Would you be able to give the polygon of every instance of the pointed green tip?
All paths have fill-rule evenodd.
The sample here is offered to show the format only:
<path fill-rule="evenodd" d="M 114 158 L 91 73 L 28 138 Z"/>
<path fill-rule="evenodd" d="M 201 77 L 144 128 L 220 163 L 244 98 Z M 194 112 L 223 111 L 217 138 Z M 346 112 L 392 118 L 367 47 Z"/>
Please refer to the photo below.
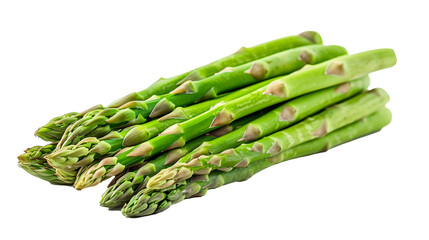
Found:
<path fill-rule="evenodd" d="M 35 133 L 36 136 L 46 141 L 55 142 L 60 140 L 63 134 L 63 132 L 61 132 L 45 127 L 40 127 Z"/>

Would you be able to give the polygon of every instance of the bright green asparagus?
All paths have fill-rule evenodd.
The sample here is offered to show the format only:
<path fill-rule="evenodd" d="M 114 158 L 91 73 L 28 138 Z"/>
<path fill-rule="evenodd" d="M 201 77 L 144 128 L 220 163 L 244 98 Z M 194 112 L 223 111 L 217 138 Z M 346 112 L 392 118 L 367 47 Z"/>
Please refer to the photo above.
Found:
<path fill-rule="evenodd" d="M 378 131 L 391 122 L 391 114 L 388 109 L 384 108 L 371 115 L 328 134 L 323 137 L 298 145 L 285 151 L 279 153 L 273 157 L 261 160 L 251 164 L 245 168 L 236 168 L 228 172 L 215 171 L 206 176 L 199 176 L 187 181 L 172 185 L 168 188 L 160 190 L 144 189 L 140 190 L 122 209 L 123 216 L 131 217 L 138 217 L 145 216 L 164 211 L 172 205 L 181 201 L 186 198 L 202 196 L 206 194 L 207 190 L 216 188 L 233 182 L 244 181 L 260 171 L 279 163 L 292 159 L 302 157 L 308 155 L 326 151 L 331 148 Z"/>
<path fill-rule="evenodd" d="M 180 147 L 190 140 L 214 129 L 232 122 L 254 112 L 285 101 L 307 93 L 353 80 L 366 75 L 372 72 L 393 66 L 396 62 L 396 57 L 392 49 L 379 49 L 346 56 L 339 57 L 313 66 L 307 67 L 290 75 L 280 77 L 268 85 L 242 97 L 236 99 L 224 104 L 220 104 L 216 107 L 187 121 L 172 126 L 168 128 L 158 136 L 137 146 L 131 148 L 114 157 L 104 159 L 101 164 L 87 169 L 85 172 L 81 172 L 80 182 L 74 185 L 80 188 L 95 185 L 92 183 L 97 183 L 107 176 L 113 176 L 122 172 L 126 167 L 134 164 L 167 149 L 171 149 Z"/>
<path fill-rule="evenodd" d="M 369 84 L 369 77 L 366 76 L 359 79 L 332 87 L 313 92 L 294 99 L 276 108 L 270 112 L 255 120 L 241 128 L 236 130 L 221 137 L 204 143 L 194 151 L 181 158 L 180 162 L 187 162 L 201 155 L 210 155 L 219 153 L 230 148 L 238 147 L 241 143 L 253 141 L 270 134 L 285 128 L 331 105 L 355 95 L 365 90 Z"/>
<path fill-rule="evenodd" d="M 144 166 L 140 170 L 127 173 L 119 178 L 114 185 L 110 187 L 103 196 L 101 203 L 104 206 L 115 208 L 121 206 L 132 197 L 132 194 L 142 187 L 146 185 L 150 175 L 157 173 L 163 168 L 168 167 L 181 157 L 180 162 L 188 162 L 192 159 L 201 155 L 209 155 L 219 153 L 227 149 L 238 147 L 242 142 L 255 140 L 291 125 L 310 115 L 311 115 L 335 103 L 339 102 L 363 91 L 369 86 L 369 77 L 363 77 L 361 79 L 341 84 L 337 86 L 317 91 L 295 99 L 274 109 L 240 128 L 217 138 L 205 142 L 195 150 L 190 153 L 188 145 L 201 141 L 201 137 L 194 139 L 181 148 L 170 150 L 167 156 L 162 155 Z"/>
<path fill-rule="evenodd" d="M 230 101 L 234 99 L 245 95 L 271 82 L 273 80 L 267 80 L 227 94 L 218 98 L 182 108 L 182 107 L 176 109 L 171 113 L 162 118 L 158 119 L 120 131 L 113 131 L 101 138 L 89 137 L 82 140 L 75 145 L 70 145 L 57 150 L 46 156 L 51 165 L 58 169 L 70 171 L 88 165 L 96 160 L 104 157 L 113 155 L 125 147 L 134 146 L 150 139 L 156 136 L 167 128 L 173 125 L 194 117 L 208 110 L 217 104 Z"/>
<path fill-rule="evenodd" d="M 36 146 L 28 149 L 22 154 L 18 158 L 19 162 L 18 163 L 19 166 L 32 175 L 47 181 L 53 184 L 64 185 L 72 185 L 74 181 L 64 181 L 59 178 L 57 174 L 55 169 L 51 166 L 50 166 L 46 160 L 46 155 L 50 154 L 55 148 L 55 144 L 49 144 L 45 146 Z"/>
<path fill-rule="evenodd" d="M 209 77 L 227 67 L 232 67 L 244 64 L 285 50 L 308 45 L 317 44 L 321 44 L 322 40 L 319 34 L 315 32 L 309 31 L 295 36 L 290 36 L 275 40 L 252 47 L 248 48 L 242 48 L 235 53 L 206 65 L 171 78 L 164 79 L 162 78 L 146 89 L 139 92 L 135 92 L 127 95 L 111 103 L 107 108 L 117 108 L 131 101 L 138 101 L 145 100 L 154 95 L 160 95 L 168 93 L 177 87 L 177 84 L 188 80 L 195 81 Z M 78 113 L 69 113 L 51 120 L 45 125 L 36 131 L 36 135 L 47 141 L 55 142 L 61 139 L 65 130 L 72 124 L 81 119 L 85 115 L 93 110 L 97 112 L 103 112 L 104 107 L 100 104 L 88 110 Z M 99 136 L 106 134 L 108 130 L 98 129 Z M 92 136 L 96 136 L 94 132 L 89 131 L 88 135 Z"/>
<path fill-rule="evenodd" d="M 226 69 L 215 75 L 199 81 L 187 81 L 168 94 L 144 101 L 135 101 L 129 102 L 117 108 L 110 108 L 100 111 L 95 115 L 88 113 L 79 121 L 67 128 L 57 147 L 61 148 L 71 144 L 75 144 L 91 132 L 103 132 L 126 126 L 139 124 L 148 120 L 148 118 L 160 117 L 172 111 L 177 107 L 190 105 L 196 102 L 214 98 L 220 94 L 247 86 L 268 79 L 293 72 L 300 69 L 307 64 L 316 64 L 335 57 L 347 54 L 347 52 L 343 47 L 337 46 L 326 46 L 318 44 L 316 45 L 306 46 L 292 49 L 277 53 L 261 59 L 235 67 Z"/>
<path fill-rule="evenodd" d="M 137 170 L 131 170 L 120 176 L 116 176 L 102 197 L 99 205 L 113 209 L 121 207 L 134 195 L 134 193 L 145 187 L 147 182 L 151 176 L 159 172 L 160 170 L 173 164 L 179 159 L 200 145 L 202 142 L 214 139 L 221 134 L 227 133 L 227 131 L 220 132 L 215 130 L 213 134 L 205 135 L 199 137 L 191 141 L 181 148 L 173 149 L 162 154 L 150 161 L 143 163 L 141 166 L 133 167 Z"/>
<path fill-rule="evenodd" d="M 220 154 L 206 156 L 202 155 L 186 163 L 180 162 L 168 168 L 162 170 L 158 174 L 151 178 L 147 184 L 147 188 L 159 189 L 166 188 L 177 182 L 180 182 L 188 179 L 194 175 L 205 175 L 216 169 L 226 169 L 238 167 L 246 167 L 251 163 L 262 159 L 271 157 L 276 154 L 287 149 L 314 139 L 322 137 L 327 134 L 373 113 L 385 106 L 389 99 L 388 93 L 381 89 L 373 89 L 373 90 L 365 92 L 343 102 L 335 105 L 284 130 L 275 133 L 254 142 L 240 145 L 239 147 L 226 150 Z"/>
<path fill-rule="evenodd" d="M 109 163 L 111 158 L 106 158 L 100 162 L 97 162 L 82 168 L 81 167 L 80 173 L 74 184 L 74 187 L 79 190 L 87 187 L 94 186 L 111 176 L 115 176 L 120 173 L 125 169 L 122 168 L 112 169 L 114 174 L 109 176 L 109 173 L 106 174 L 105 170 L 102 166 Z M 266 109 L 252 114 L 221 128 L 212 131 L 208 134 L 214 137 L 218 137 L 223 135 L 229 132 L 242 126 L 264 114 L 265 112 L 271 109 Z M 160 170 L 160 164 L 165 164 L 160 162 L 162 160 L 167 160 L 167 155 L 161 156 L 153 166 L 153 162 L 147 163 L 143 168 L 145 173 L 150 168 L 156 167 L 155 172 L 154 173 Z M 136 161 L 126 167 L 130 167 L 148 160 L 149 159 L 141 159 L 137 163 Z M 179 151 L 171 151 L 169 158 L 172 158 L 172 155 L 179 153 L 182 149 L 173 149 Z M 197 147 L 196 142 L 192 143 L 190 140 L 188 147 L 184 146 L 186 149 L 192 146 Z M 173 161 L 173 159 L 169 159 L 169 161 Z M 96 181 L 92 181 L 92 179 L 96 179 Z M 121 150 L 126 152 L 126 149 Z M 120 155 L 121 151 L 117 154 Z"/>

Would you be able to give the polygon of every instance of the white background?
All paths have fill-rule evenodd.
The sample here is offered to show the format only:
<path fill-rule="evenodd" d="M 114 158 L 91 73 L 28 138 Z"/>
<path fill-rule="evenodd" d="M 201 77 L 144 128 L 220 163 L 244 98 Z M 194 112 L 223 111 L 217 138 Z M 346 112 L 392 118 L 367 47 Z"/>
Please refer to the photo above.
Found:
<path fill-rule="evenodd" d="M 427 13 L 422 1 L 261 1 L 56 1 L 11 1 L 0 2 L 0 30 L 1 132 L 2 170 L 0 176 L 2 236 L 11 236 L 15 239 L 27 237 L 33 239 L 163 239 L 167 238 L 182 239 L 200 238 L 211 239 L 429 239 L 429 212 L 428 113 L 428 42 Z M 51 118 L 66 112 L 83 110 L 98 103 L 106 104 L 127 93 L 142 89 L 161 76 L 172 76 L 204 64 L 233 52 L 242 46 L 251 46 L 281 37 L 300 33 L 306 30 L 316 30 L 322 35 L 325 43 L 343 45 L 352 53 L 378 48 L 392 48 L 397 52 L 398 62 L 394 68 L 373 74 L 371 87 L 382 87 L 390 93 L 392 99 L 388 105 L 393 112 L 393 122 L 380 132 L 321 154 L 287 162 L 261 172 L 246 182 L 233 184 L 211 191 L 203 198 L 187 200 L 158 215 L 136 219 L 127 219 L 118 212 L 111 212 L 99 206 L 98 202 L 108 183 L 78 192 L 71 188 L 51 185 L 28 174 L 18 167 L 16 158 L 25 148 L 45 142 L 34 137 L 33 132 Z"/>

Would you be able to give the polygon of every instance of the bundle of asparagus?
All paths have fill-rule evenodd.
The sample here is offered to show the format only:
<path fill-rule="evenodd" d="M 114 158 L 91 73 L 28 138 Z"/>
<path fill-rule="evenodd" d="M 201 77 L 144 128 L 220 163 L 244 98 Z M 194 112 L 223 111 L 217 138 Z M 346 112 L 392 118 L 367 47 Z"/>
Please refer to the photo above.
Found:
<path fill-rule="evenodd" d="M 343 47 L 335 45 L 323 45 L 320 35 L 315 32 L 305 32 L 298 35 L 286 37 L 248 48 L 242 48 L 233 54 L 203 66 L 171 78 L 161 79 L 142 91 L 130 93 L 105 107 L 98 105 L 80 113 L 75 112 L 56 117 L 36 131 L 36 136 L 51 142 L 45 146 L 36 146 L 28 149 L 18 157 L 20 166 L 29 173 L 53 184 L 70 185 L 79 190 L 93 186 L 109 178 L 114 177 L 101 199 L 101 205 L 113 209 L 122 209 L 122 213 L 128 217 L 144 216 L 163 211 L 173 204 L 190 197 L 203 196 L 208 190 L 233 182 L 246 180 L 259 171 L 286 160 L 325 151 L 333 147 L 380 130 L 391 121 L 391 113 L 385 106 L 389 99 L 388 94 L 382 89 L 367 90 L 369 82 L 368 73 L 395 66 L 396 58 L 392 49 L 380 49 L 349 55 Z"/>

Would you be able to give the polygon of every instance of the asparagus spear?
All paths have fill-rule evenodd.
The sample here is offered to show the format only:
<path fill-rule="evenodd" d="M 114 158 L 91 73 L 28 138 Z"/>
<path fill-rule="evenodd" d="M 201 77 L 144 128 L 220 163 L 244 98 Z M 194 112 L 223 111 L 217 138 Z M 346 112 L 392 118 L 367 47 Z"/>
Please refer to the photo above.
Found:
<path fill-rule="evenodd" d="M 102 166 L 109 165 L 109 158 L 106 158 L 100 162 L 96 162 L 90 165 L 84 167 L 79 169 L 78 177 L 75 182 L 74 187 L 79 190 L 87 187 L 94 186 L 106 179 L 112 176 L 116 176 L 117 174 L 122 173 L 125 168 L 121 166 L 115 169 L 109 169 L 109 173 L 106 174 L 106 169 Z M 245 124 L 255 119 L 265 113 L 269 108 L 255 113 L 221 128 L 215 130 L 209 133 L 210 135 L 215 136 L 220 136 L 240 127 Z M 134 162 L 131 164 L 126 166 L 127 168 L 135 165 L 141 163 L 148 159 L 140 159 L 140 161 Z M 157 162 L 155 166 L 150 164 L 148 164 L 145 171 L 150 167 L 159 167 L 161 163 Z M 116 154 L 119 155 L 128 149 L 124 149 Z M 110 173 L 115 173 L 112 175 L 108 174 Z M 156 169 L 157 172 L 161 169 Z M 178 152 L 171 152 L 174 154 Z"/>
<path fill-rule="evenodd" d="M 279 163 L 292 159 L 325 151 L 336 146 L 378 131 L 391 122 L 391 114 L 388 109 L 384 108 L 361 120 L 334 131 L 322 137 L 296 146 L 280 153 L 273 157 L 264 159 L 251 164 L 245 168 L 236 168 L 228 172 L 215 171 L 209 174 L 206 179 L 199 177 L 173 185 L 168 188 L 159 190 L 147 189 L 140 190 L 122 209 L 122 213 L 127 217 L 140 217 L 163 211 L 172 205 L 181 201 L 186 198 L 202 196 L 210 189 L 214 189 L 227 184 L 240 181 L 244 181 L 260 171 Z"/>
<path fill-rule="evenodd" d="M 304 118 L 317 112 L 324 108 L 348 98 L 365 90 L 369 84 L 369 78 L 365 77 L 358 80 L 341 84 L 337 86 L 317 91 L 295 99 L 274 109 L 249 123 L 235 130 L 220 137 L 204 142 L 200 147 L 189 153 L 188 145 L 201 140 L 201 137 L 194 139 L 181 148 L 170 150 L 167 156 L 164 154 L 144 166 L 140 169 L 133 172 L 129 172 L 124 175 L 119 177 L 115 184 L 109 187 L 102 199 L 101 204 L 108 207 L 113 208 L 121 206 L 132 197 L 133 193 L 146 186 L 149 176 L 159 172 L 163 168 L 168 167 L 180 158 L 180 162 L 188 162 L 194 158 L 203 155 L 209 155 L 219 153 L 226 149 L 238 147 L 244 141 L 251 141 L 278 131 L 299 121 Z M 249 136 L 251 132 L 253 137 Z"/>
<path fill-rule="evenodd" d="M 239 97 L 243 96 L 267 84 L 274 80 L 266 80 L 266 81 L 252 85 L 225 95 L 215 99 L 203 102 L 183 108 L 178 108 L 171 113 L 159 119 L 155 120 L 120 131 L 115 131 L 110 133 L 102 138 L 89 137 L 82 140 L 75 145 L 70 145 L 57 150 L 46 156 L 50 164 L 56 168 L 71 171 L 87 165 L 100 158 L 114 154 L 125 147 L 133 146 L 148 140 L 154 137 L 167 128 L 173 125 L 194 117 L 208 110 L 212 107 L 222 102 L 227 102 Z"/>
<path fill-rule="evenodd" d="M 223 69 L 227 67 L 232 67 L 236 66 L 289 49 L 314 44 L 321 44 L 322 40 L 319 34 L 315 32 L 310 31 L 294 36 L 290 36 L 268 42 L 249 48 L 242 48 L 235 53 L 206 65 L 180 75 L 170 78 L 164 79 L 162 78 L 153 84 L 148 88 L 139 92 L 134 92 L 111 103 L 107 108 L 117 108 L 126 103 L 132 101 L 141 100 L 145 100 L 154 95 L 158 95 L 165 94 L 176 88 L 178 83 L 189 80 L 196 81 L 211 76 Z M 105 108 L 101 105 L 97 105 L 91 109 L 78 113 L 71 113 L 52 119 L 45 125 L 36 131 L 36 135 L 45 140 L 54 142 L 60 140 L 66 128 L 80 119 L 89 112 L 96 109 L 101 110 Z"/>
<path fill-rule="evenodd" d="M 77 122 L 68 128 L 57 146 L 59 148 L 75 143 L 80 140 L 88 134 L 97 131 L 110 131 L 110 129 L 123 126 L 134 125 L 146 121 L 148 117 L 152 118 L 161 116 L 167 114 L 177 107 L 182 106 L 186 106 L 195 102 L 215 97 L 219 94 L 259 82 L 259 81 L 290 73 L 301 68 L 306 64 L 315 64 L 347 53 L 343 47 L 335 46 L 311 45 L 288 50 L 233 68 L 230 68 L 220 73 L 197 82 L 187 81 L 170 93 L 147 101 L 136 101 L 130 102 L 118 108 L 111 108 L 98 111 L 96 115 L 89 113 L 84 116 L 81 121 Z"/>
<path fill-rule="evenodd" d="M 242 97 L 218 106 L 198 116 L 184 122 L 174 125 L 167 129 L 158 136 L 137 146 L 128 149 L 117 156 L 104 159 L 97 167 L 87 168 L 86 172 L 81 172 L 79 188 L 86 186 L 91 186 L 93 182 L 99 182 L 107 176 L 113 176 L 122 172 L 126 167 L 134 164 L 158 153 L 166 149 L 171 149 L 181 147 L 188 141 L 207 132 L 229 123 L 251 113 L 304 94 L 352 80 L 366 75 L 374 71 L 393 66 L 396 62 L 396 58 L 392 49 L 379 49 L 341 57 L 320 64 L 308 67 L 285 77 L 280 77 L 268 85 Z"/>
<path fill-rule="evenodd" d="M 373 89 L 327 109 L 320 113 L 308 118 L 297 124 L 284 130 L 277 132 L 259 140 L 248 144 L 243 144 L 236 148 L 227 150 L 219 154 L 207 156 L 203 155 L 186 163 L 178 163 L 161 171 L 147 182 L 147 188 L 159 189 L 166 188 L 177 182 L 185 181 L 194 175 L 205 175 L 216 169 L 226 169 L 238 167 L 245 167 L 252 163 L 264 158 L 268 158 L 280 152 L 297 145 L 314 139 L 322 137 L 326 134 L 358 120 L 375 112 L 381 108 L 388 102 L 389 98 L 388 94 L 382 89 Z"/>

